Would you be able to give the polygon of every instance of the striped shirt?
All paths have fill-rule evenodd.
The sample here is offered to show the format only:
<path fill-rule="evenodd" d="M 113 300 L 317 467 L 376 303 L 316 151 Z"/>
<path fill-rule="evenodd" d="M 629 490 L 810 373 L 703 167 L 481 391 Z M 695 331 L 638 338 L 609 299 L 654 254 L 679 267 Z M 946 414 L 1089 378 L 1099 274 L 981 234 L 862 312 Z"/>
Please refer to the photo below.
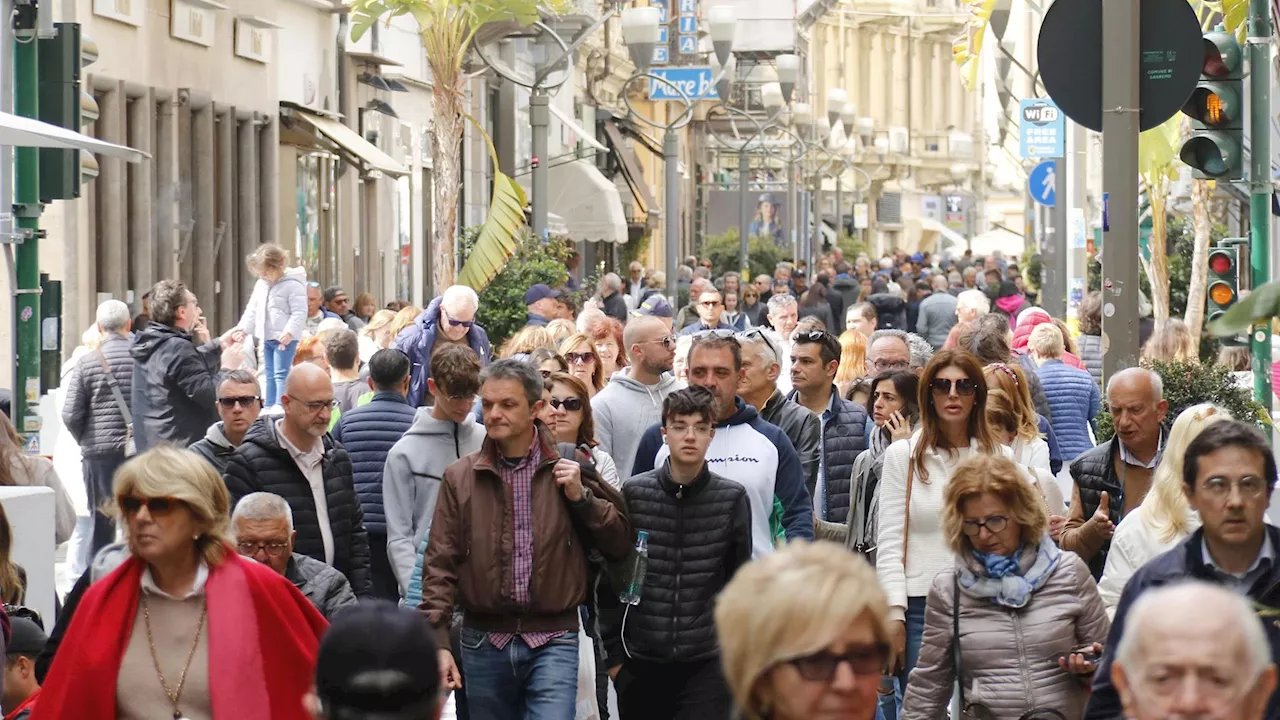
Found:
<path fill-rule="evenodd" d="M 514 556 L 511 568 L 512 591 L 515 604 L 522 609 L 527 608 L 531 602 L 529 589 L 533 567 L 534 539 L 533 535 L 532 484 L 533 477 L 541 462 L 541 447 L 536 435 L 528 454 L 514 466 L 505 458 L 500 459 L 498 465 L 499 472 L 505 484 L 511 488 L 514 531 Z M 529 648 L 535 649 L 566 633 L 562 632 L 524 633 L 518 635 Z M 512 633 L 489 633 L 489 640 L 499 650 L 504 649 L 517 635 Z"/>

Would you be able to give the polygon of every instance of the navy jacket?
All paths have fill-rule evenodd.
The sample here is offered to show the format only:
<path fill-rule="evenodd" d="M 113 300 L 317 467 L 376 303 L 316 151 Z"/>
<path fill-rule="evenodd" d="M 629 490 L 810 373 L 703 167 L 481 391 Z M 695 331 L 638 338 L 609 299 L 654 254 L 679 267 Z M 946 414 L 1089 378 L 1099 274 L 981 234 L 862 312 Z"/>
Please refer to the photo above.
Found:
<path fill-rule="evenodd" d="M 333 432 L 334 439 L 342 444 L 351 458 L 355 491 L 363 514 L 366 530 L 372 534 L 385 535 L 387 531 L 382 489 L 383 471 L 389 451 L 411 426 L 416 412 L 399 393 L 394 391 L 378 391 L 370 402 L 344 413 Z"/>
<path fill-rule="evenodd" d="M 822 428 L 822 459 L 825 476 L 825 506 L 828 514 L 823 520 L 835 523 L 845 523 L 850 506 L 852 470 L 854 462 L 858 455 L 867 448 L 866 429 L 868 415 L 864 408 L 841 398 L 837 389 L 833 385 L 832 390 L 831 411 L 832 415 Z M 798 391 L 793 390 L 788 399 L 799 404 Z"/>
<path fill-rule="evenodd" d="M 427 381 L 430 376 L 430 362 L 440 319 L 441 297 L 436 297 L 418 318 L 395 339 L 395 347 L 405 353 L 411 361 L 411 376 L 408 403 L 415 408 L 427 404 Z M 488 364 L 491 356 L 491 346 L 484 328 L 476 324 L 469 329 L 466 339 L 469 346 L 479 356 L 482 366 Z"/>
<path fill-rule="evenodd" d="M 1140 568 L 1128 581 L 1117 607 L 1104 653 L 1094 677 L 1092 693 L 1085 714 L 1086 720 L 1110 720 L 1123 716 L 1120 700 L 1110 677 L 1114 653 L 1124 632 L 1127 613 L 1135 600 L 1147 589 L 1191 579 L 1216 584 L 1222 583 L 1220 577 L 1204 564 L 1202 548 L 1203 530 L 1198 530 L 1172 549 L 1156 557 Z M 1280 565 L 1273 563 L 1268 571 L 1248 590 L 1248 597 L 1259 611 L 1264 609 L 1273 614 L 1280 608 Z M 1270 646 L 1273 663 L 1280 665 L 1280 626 L 1270 618 L 1264 618 L 1264 625 Z M 1280 693 L 1272 693 L 1264 715 L 1265 720 L 1280 720 Z M 1274 547 L 1280 548 L 1280 529 L 1267 524 L 1266 530 Z"/>

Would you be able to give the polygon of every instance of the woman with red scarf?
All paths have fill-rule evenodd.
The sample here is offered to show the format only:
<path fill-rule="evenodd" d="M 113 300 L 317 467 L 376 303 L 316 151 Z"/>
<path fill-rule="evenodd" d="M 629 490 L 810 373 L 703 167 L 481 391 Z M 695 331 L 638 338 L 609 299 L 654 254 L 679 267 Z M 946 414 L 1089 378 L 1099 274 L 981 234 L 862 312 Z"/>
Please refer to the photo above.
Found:
<path fill-rule="evenodd" d="M 125 463 L 113 482 L 115 501 L 125 526 L 131 557 L 107 577 L 93 584 L 83 598 L 50 671 L 32 720 L 173 718 L 179 720 L 303 720 L 308 717 L 301 700 L 309 690 L 320 637 L 328 623 L 294 585 L 265 566 L 237 555 L 228 536 L 230 501 L 224 484 L 207 463 L 188 451 L 158 447 Z"/>

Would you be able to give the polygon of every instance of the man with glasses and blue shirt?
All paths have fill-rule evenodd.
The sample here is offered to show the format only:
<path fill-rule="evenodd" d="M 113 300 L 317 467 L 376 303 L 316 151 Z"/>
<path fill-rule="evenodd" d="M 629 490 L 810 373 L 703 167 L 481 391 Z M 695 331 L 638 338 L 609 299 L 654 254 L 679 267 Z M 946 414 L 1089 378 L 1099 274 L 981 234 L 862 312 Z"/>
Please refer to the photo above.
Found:
<path fill-rule="evenodd" d="M 1202 523 L 1199 530 L 1170 550 L 1152 559 L 1131 577 L 1118 604 L 1105 651 L 1095 675 L 1085 718 L 1113 718 L 1122 716 L 1121 698 L 1112 669 L 1113 661 L 1125 665 L 1125 657 L 1117 658 L 1117 649 L 1125 635 L 1126 623 L 1137 600 L 1153 589 L 1192 579 L 1220 586 L 1248 599 L 1265 626 L 1272 664 L 1280 661 L 1280 628 L 1274 620 L 1280 612 L 1280 564 L 1277 560 L 1280 530 L 1266 522 L 1266 511 L 1277 480 L 1277 465 L 1268 440 L 1251 424 L 1232 420 L 1210 424 L 1189 445 L 1183 459 L 1183 492 Z M 1199 685 L 1222 686 L 1217 673 L 1231 673 L 1239 668 L 1205 668 L 1202 659 L 1196 675 Z M 1271 720 L 1280 719 L 1280 697 L 1273 692 L 1262 717 Z M 1134 669 L 1126 665 L 1122 677 Z M 1186 685 L 1180 679 L 1179 694 Z"/>
<path fill-rule="evenodd" d="M 416 408 L 427 404 L 430 397 L 427 382 L 431 375 L 431 359 L 435 349 L 449 345 L 460 345 L 470 347 L 480 360 L 482 367 L 490 362 L 492 351 L 485 329 L 475 322 L 479 301 L 478 296 L 473 289 L 459 284 L 446 289 L 441 296 L 433 300 L 414 322 L 395 339 L 394 346 L 409 357 L 411 364 L 410 382 L 407 400 L 410 405 Z"/>
<path fill-rule="evenodd" d="M 334 568 L 314 558 L 293 552 L 296 533 L 293 527 L 293 514 L 287 502 L 279 496 L 271 493 L 259 492 L 245 496 L 236 504 L 232 517 L 232 533 L 236 540 L 239 554 L 265 565 L 290 581 L 313 603 L 325 618 L 331 620 L 339 610 L 356 604 L 357 600 L 346 578 Z"/>
<path fill-rule="evenodd" d="M 721 321 L 725 310 L 721 293 L 712 286 L 700 294 L 694 306 L 699 317 L 699 321 L 681 330 L 680 335 L 691 335 L 709 330 L 718 330 L 727 329 L 732 330 L 731 326 Z"/>
<path fill-rule="evenodd" d="M 223 478 L 233 501 L 255 492 L 270 492 L 286 499 L 292 509 L 297 534 L 296 551 L 332 565 L 346 576 L 358 597 L 372 595 L 369 542 L 355 488 L 353 466 L 347 451 L 327 433 L 335 403 L 332 384 L 326 371 L 310 363 L 294 366 L 286 380 L 283 417 L 261 417 L 249 430 L 242 444 L 230 458 Z"/>

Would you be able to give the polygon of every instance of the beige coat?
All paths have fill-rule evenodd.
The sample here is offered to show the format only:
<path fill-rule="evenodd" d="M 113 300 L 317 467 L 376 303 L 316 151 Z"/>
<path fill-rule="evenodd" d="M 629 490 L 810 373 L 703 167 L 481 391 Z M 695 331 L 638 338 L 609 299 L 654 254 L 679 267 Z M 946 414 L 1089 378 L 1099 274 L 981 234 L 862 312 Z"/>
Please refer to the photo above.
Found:
<path fill-rule="evenodd" d="M 985 705 L 997 720 L 1014 720 L 1031 709 L 1056 709 L 1070 720 L 1082 717 L 1087 699 L 1085 684 L 1059 667 L 1057 658 L 1084 644 L 1106 641 L 1110 625 L 1095 583 L 1085 563 L 1075 553 L 1063 552 L 1049 579 L 1034 594 L 1025 607 L 1016 610 L 961 592 L 959 631 L 961 646 L 961 680 L 965 688 L 965 702 Z M 946 716 L 955 676 L 952 658 L 953 573 L 947 572 L 936 576 L 927 599 L 924 634 L 918 662 L 909 679 L 901 720 L 935 720 Z"/>

